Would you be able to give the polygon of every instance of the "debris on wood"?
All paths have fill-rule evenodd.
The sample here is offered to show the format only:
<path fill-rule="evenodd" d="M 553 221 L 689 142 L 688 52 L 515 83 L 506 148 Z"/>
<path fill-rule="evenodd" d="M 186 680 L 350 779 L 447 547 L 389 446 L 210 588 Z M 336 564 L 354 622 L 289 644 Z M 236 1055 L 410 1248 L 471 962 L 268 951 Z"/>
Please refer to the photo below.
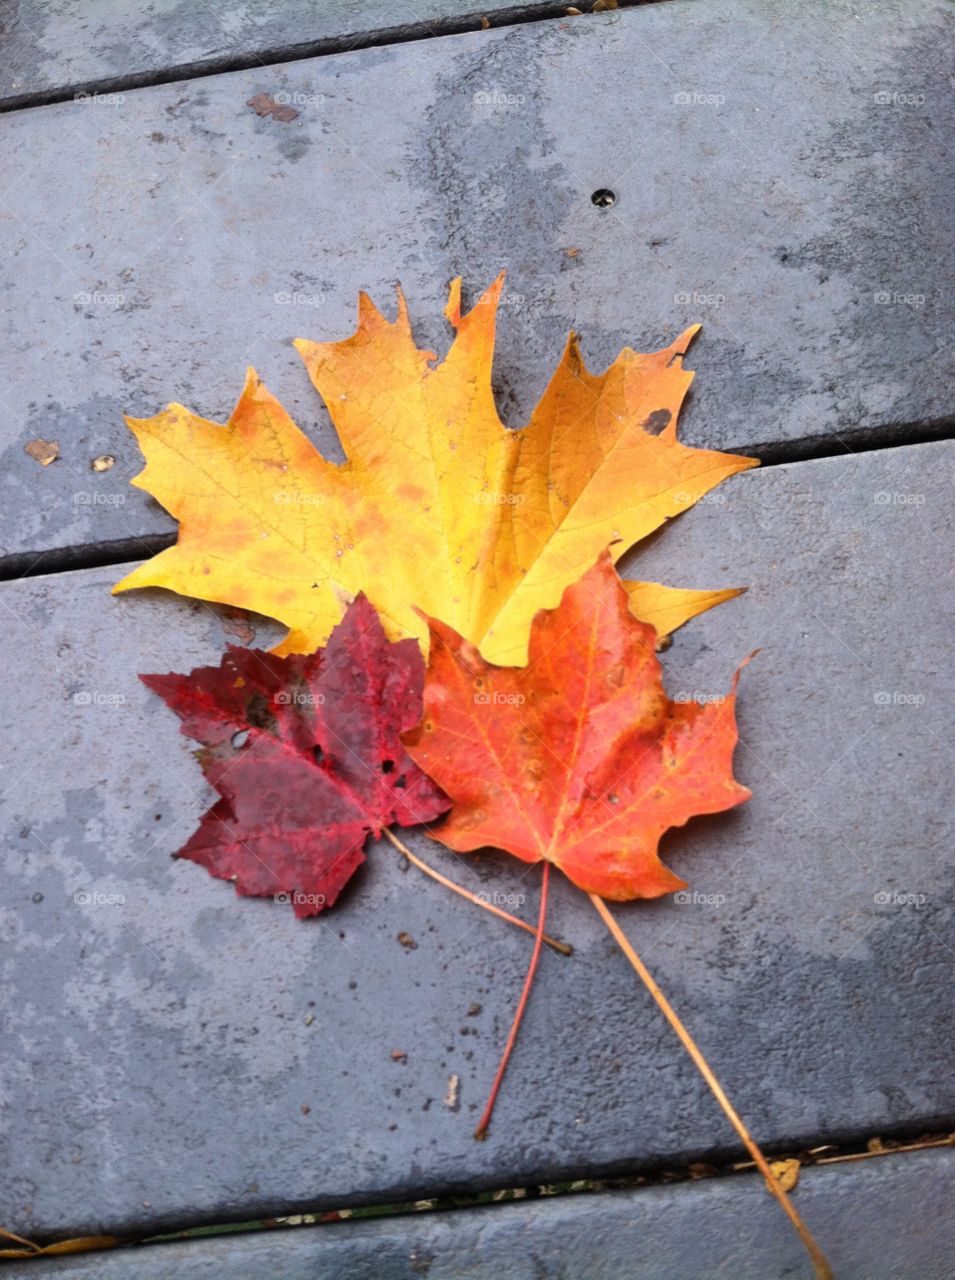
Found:
<path fill-rule="evenodd" d="M 444 1105 L 450 1110 L 457 1111 L 459 1104 L 459 1087 L 460 1083 L 458 1074 L 452 1074 L 449 1078 L 447 1094 L 444 1099 Z"/>
<path fill-rule="evenodd" d="M 299 112 L 288 105 L 278 102 L 266 93 L 259 93 L 248 100 L 247 104 L 261 117 L 270 116 L 275 122 L 289 122 L 298 117 Z"/>
<path fill-rule="evenodd" d="M 783 1191 L 787 1192 L 795 1188 L 798 1182 L 801 1165 L 800 1160 L 792 1158 L 773 1161 L 770 1162 L 770 1168 Z"/>
<path fill-rule="evenodd" d="M 26 454 L 44 466 L 48 466 L 60 456 L 60 450 L 58 441 L 46 441 L 41 438 L 37 438 L 28 442 L 24 447 Z"/>
<path fill-rule="evenodd" d="M 226 610 L 222 618 L 222 627 L 226 633 L 233 636 L 243 645 L 250 645 L 255 639 L 256 634 L 255 629 L 249 621 L 249 616 L 246 610 L 239 608 L 231 608 Z"/>

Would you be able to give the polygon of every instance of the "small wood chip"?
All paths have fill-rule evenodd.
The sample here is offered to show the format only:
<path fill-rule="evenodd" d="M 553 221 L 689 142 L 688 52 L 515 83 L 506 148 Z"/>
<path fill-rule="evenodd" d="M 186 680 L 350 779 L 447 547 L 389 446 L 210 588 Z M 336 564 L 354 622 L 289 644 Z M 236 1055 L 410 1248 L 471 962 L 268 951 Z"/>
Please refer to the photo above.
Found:
<path fill-rule="evenodd" d="M 407 949 L 412 950 L 417 948 L 417 944 L 411 935 L 405 931 L 400 931 L 397 936 L 397 940 L 401 945 Z"/>
<path fill-rule="evenodd" d="M 299 112 L 290 106 L 276 102 L 271 96 L 265 93 L 259 93 L 248 100 L 247 104 L 261 117 L 270 116 L 275 122 L 289 122 L 298 117 Z"/>
<path fill-rule="evenodd" d="M 115 463 L 115 457 L 111 455 L 106 454 L 95 457 L 91 460 L 90 467 L 92 471 L 99 473 L 104 472 L 112 468 Z"/>
<path fill-rule="evenodd" d="M 403 1062 L 407 1060 L 407 1052 L 399 1049 L 395 1049 L 391 1051 L 391 1057 L 393 1061 L 399 1062 Z"/>
<path fill-rule="evenodd" d="M 58 441 L 46 441 L 41 438 L 37 438 L 27 443 L 24 447 L 26 454 L 44 466 L 48 466 L 58 458 L 60 453 Z"/>
<path fill-rule="evenodd" d="M 795 1188 L 798 1182 L 801 1165 L 799 1159 L 785 1159 L 770 1162 L 770 1168 L 783 1191 L 787 1192 Z"/>
<path fill-rule="evenodd" d="M 241 644 L 249 645 L 254 641 L 256 634 L 254 627 L 250 624 L 247 612 L 240 608 L 230 608 L 222 618 L 222 627 L 224 631 L 238 639 Z"/>
<path fill-rule="evenodd" d="M 444 1105 L 449 1109 L 457 1112 L 459 1103 L 459 1087 L 460 1083 L 458 1074 L 452 1074 L 449 1078 L 447 1094 L 444 1099 Z"/>
<path fill-rule="evenodd" d="M 490 22 L 486 16 L 482 16 L 480 20 L 482 30 L 488 30 L 491 26 Z"/>

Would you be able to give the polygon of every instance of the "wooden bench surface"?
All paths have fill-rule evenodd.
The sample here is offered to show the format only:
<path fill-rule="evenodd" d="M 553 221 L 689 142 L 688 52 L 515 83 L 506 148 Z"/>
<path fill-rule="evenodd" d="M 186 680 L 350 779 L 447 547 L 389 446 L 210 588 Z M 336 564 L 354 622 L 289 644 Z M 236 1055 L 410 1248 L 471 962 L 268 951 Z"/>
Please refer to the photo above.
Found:
<path fill-rule="evenodd" d="M 429 1213 L 294 1230 L 239 1235 L 44 1264 L 44 1274 L 63 1280 L 326 1280 L 339 1277 L 355 1280 L 491 1280 L 622 1280 L 706 1280 L 723 1275 L 739 1280 L 807 1275 L 806 1262 L 794 1232 L 752 1175 L 735 1178 L 592 1195 L 576 1195 L 443 1213 Z M 909 1156 L 803 1170 L 796 1193 L 800 1207 L 830 1247 L 830 1255 L 838 1280 L 954 1280 L 955 1268 L 944 1232 L 950 1221 L 955 1162 L 952 1152 L 923 1152 Z M 915 1221 L 939 1225 L 917 1230 Z"/>
<path fill-rule="evenodd" d="M 595 369 L 628 343 L 649 350 L 695 319 L 705 323 L 687 364 L 699 372 L 682 431 L 690 442 L 755 451 L 771 465 L 732 479 L 622 567 L 686 587 L 749 584 L 749 594 L 688 625 L 664 658 L 670 695 L 721 694 L 741 657 L 760 647 L 741 684 L 739 775 L 755 792 L 745 808 L 667 837 L 665 857 L 691 884 L 691 899 L 620 908 L 621 920 L 762 1142 L 779 1149 L 941 1130 L 955 1114 L 949 1055 L 953 864 L 951 766 L 953 477 L 951 337 L 955 307 L 948 227 L 955 163 L 945 128 L 953 96 L 946 60 L 953 11 L 939 0 L 884 4 L 689 0 L 205 74 L 300 42 L 400 40 L 391 28 L 470 18 L 463 4 L 333 5 L 292 31 L 293 4 L 266 6 L 221 50 L 210 21 L 162 2 L 142 14 L 100 6 L 69 59 L 67 18 L 21 5 L 6 94 L 64 96 L 77 79 L 116 84 L 117 101 L 61 102 L 5 114 L 4 265 L 6 379 L 0 545 L 4 767 L 0 780 L 0 983 L 5 1013 L 0 1079 L 0 1226 L 40 1239 L 104 1230 L 134 1237 L 168 1229 L 630 1172 L 737 1155 L 736 1139 L 583 896 L 558 882 L 551 925 L 577 946 L 572 959 L 546 954 L 489 1141 L 471 1139 L 523 979 L 527 939 L 431 884 L 380 844 L 336 911 L 308 924 L 171 859 L 211 800 L 177 723 L 136 676 L 217 661 L 229 635 L 215 609 L 159 592 L 111 598 L 110 584 L 175 528 L 156 503 L 127 484 L 141 463 L 121 413 L 150 414 L 174 398 L 223 421 L 252 362 L 329 457 L 338 446 L 289 340 L 347 336 L 361 287 L 386 306 L 400 277 L 421 344 L 444 349 L 446 283 L 463 273 L 469 297 L 507 265 L 495 378 L 502 415 L 523 422 L 574 326 Z M 438 1276 L 618 1276 L 629 1259 L 646 1280 L 698 1280 L 697 1264 L 750 1280 L 799 1267 L 777 1210 L 752 1182 L 734 1181 L 465 1212 L 281 1236 L 282 1280 L 312 1275 Z M 807 1212 L 820 1215 L 843 1280 L 950 1280 L 933 1226 L 891 1251 L 902 1222 L 934 1211 L 952 1160 L 933 1154 L 805 1175 Z M 275 1236 L 29 1265 L 29 1273 L 119 1279 L 276 1276 Z M 532 917 L 538 876 L 502 854 L 461 859 L 415 836 L 414 848 L 474 890 L 516 892 Z M 258 92 L 299 102 L 295 120 L 261 118 L 246 104 Z M 61 459 L 44 469 L 22 451 L 34 437 L 59 440 Z M 444 1105 L 451 1075 L 460 1078 L 457 1110 Z M 132 87 L 182 69 L 194 79 Z M 256 621 L 258 645 L 277 638 L 275 625 Z"/>
<path fill-rule="evenodd" d="M 455 31 L 480 28 L 482 15 L 499 24 L 560 12 L 553 0 L 490 0 L 482 6 L 478 0 L 282 0 L 265 0 L 239 5 L 223 0 L 184 5 L 177 0 L 152 0 L 146 5 L 131 4 L 129 0 L 98 0 L 82 5 L 58 4 L 53 0 L 22 0 L 3 15 L 4 58 L 0 73 L 0 110 L 71 97 L 77 93 L 109 92 L 113 86 L 195 77 L 238 65 L 265 65 L 288 59 L 337 52 L 360 46 L 428 38 Z"/>
<path fill-rule="evenodd" d="M 136 675 L 216 661 L 227 635 L 209 607 L 159 592 L 111 599 L 112 568 L 6 583 L 0 590 L 8 630 L 4 737 L 19 746 L 6 791 L 2 991 L 15 1016 L 2 1047 L 8 1114 L 31 1119 L 3 1131 L 1 1223 L 28 1235 L 219 1221 L 582 1176 L 730 1153 L 736 1144 L 722 1116 L 583 896 L 558 880 L 552 926 L 578 947 L 571 960 L 547 954 L 489 1141 L 471 1138 L 528 962 L 525 937 L 402 866 L 388 844 L 375 849 L 348 898 L 318 922 L 296 922 L 286 907 L 238 896 L 192 864 L 170 861 L 210 799 L 175 720 Z M 763 1141 L 785 1145 L 850 1132 L 858 1138 L 943 1124 L 954 1100 L 948 1058 L 952 864 L 949 724 L 951 603 L 941 592 L 952 552 L 954 443 L 942 442 L 754 470 L 727 482 L 724 503 L 699 503 L 638 562 L 653 579 L 750 585 L 749 593 L 688 625 L 665 657 L 671 696 L 722 694 L 739 659 L 760 647 L 741 684 L 738 776 L 756 791 L 749 805 L 666 838 L 665 855 L 699 898 L 620 908 L 620 917 Z M 419 836 L 417 849 L 474 889 L 527 894 L 524 915 L 533 915 L 538 875 L 500 855 L 458 858 Z M 443 1105 L 452 1073 L 460 1078 L 460 1110 Z"/>
<path fill-rule="evenodd" d="M 153 501 L 126 484 L 141 462 L 121 414 L 150 415 L 175 399 L 220 422 L 229 415 L 250 362 L 331 457 L 340 456 L 327 417 L 290 344 L 297 335 L 331 340 L 353 331 L 359 288 L 390 307 L 394 280 L 403 281 L 421 343 L 442 351 L 450 334 L 442 315 L 448 280 L 462 273 L 469 298 L 508 267 L 496 364 L 500 411 L 515 426 L 525 420 L 559 357 L 568 329 L 579 329 L 591 366 L 604 367 L 625 344 L 655 350 L 693 320 L 705 325 L 687 363 L 698 375 L 683 427 L 686 440 L 777 456 L 922 438 L 951 422 L 950 334 L 955 328 L 955 264 L 947 237 L 955 163 L 944 128 L 955 96 L 944 57 L 953 29 L 951 8 L 935 0 L 877 9 L 756 0 L 706 0 L 520 26 L 244 71 L 128 92 L 116 105 L 61 104 L 8 115 L 0 233 L 13 252 L 4 260 L 7 362 L 14 369 L 0 429 L 8 485 L 0 514 L 0 543 L 7 572 L 43 569 L 40 552 L 69 549 L 86 565 L 91 544 L 139 559 L 144 535 L 169 535 L 175 526 Z M 309 102 L 293 122 L 261 118 L 246 103 L 257 93 L 302 95 Z M 42 470 L 22 449 L 34 437 L 60 441 L 61 461 Z M 916 86 L 923 105 L 877 104 L 874 94 Z M 89 460 L 105 452 L 118 458 L 112 471 L 91 475 Z M 598 188 L 614 188 L 617 204 L 598 210 L 590 198 Z"/>

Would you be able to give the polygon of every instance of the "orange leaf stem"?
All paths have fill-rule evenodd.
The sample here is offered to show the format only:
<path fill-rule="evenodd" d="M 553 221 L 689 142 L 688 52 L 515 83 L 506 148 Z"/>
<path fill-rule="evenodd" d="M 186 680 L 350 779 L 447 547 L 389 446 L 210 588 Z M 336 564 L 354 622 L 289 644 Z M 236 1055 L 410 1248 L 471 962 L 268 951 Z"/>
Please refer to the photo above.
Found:
<path fill-rule="evenodd" d="M 541 886 L 539 915 L 535 938 L 535 943 L 518 1006 L 487 1102 L 484 1112 L 474 1133 L 475 1140 L 483 1141 L 486 1137 L 497 1096 L 514 1046 L 526 1006 L 537 967 L 544 937 L 543 929 L 546 915 L 550 863 L 544 860 Z"/>
<path fill-rule="evenodd" d="M 763 1176 L 770 1192 L 775 1196 L 797 1232 L 812 1261 L 816 1280 L 833 1280 L 832 1272 L 826 1258 L 769 1166 L 762 1152 L 729 1100 L 701 1051 L 613 917 L 602 898 L 595 894 L 588 894 L 618 945 L 649 991 L 713 1093 Z"/>
<path fill-rule="evenodd" d="M 425 874 L 460 896 L 506 921 L 536 936 L 536 930 L 533 926 L 474 894 L 443 875 L 412 852 L 387 826 L 382 832 L 405 858 Z M 541 940 L 555 951 L 566 956 L 574 954 L 572 945 L 544 934 Z"/>

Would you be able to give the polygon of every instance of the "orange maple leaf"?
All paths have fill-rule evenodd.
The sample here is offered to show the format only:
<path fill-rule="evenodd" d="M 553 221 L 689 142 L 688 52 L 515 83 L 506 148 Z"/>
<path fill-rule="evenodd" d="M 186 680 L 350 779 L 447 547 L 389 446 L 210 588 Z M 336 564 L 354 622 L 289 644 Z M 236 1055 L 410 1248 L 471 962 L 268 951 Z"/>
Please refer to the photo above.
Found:
<path fill-rule="evenodd" d="M 342 342 L 296 344 L 337 428 L 348 461 L 339 466 L 323 458 L 252 372 L 228 425 L 210 423 L 177 404 L 151 419 L 129 421 L 148 463 L 133 483 L 153 494 L 180 522 L 179 541 L 130 573 L 114 590 L 157 586 L 273 616 L 291 628 L 278 652 L 310 652 L 325 643 L 348 601 L 362 590 L 376 607 L 390 639 L 427 635 L 417 608 L 448 622 L 494 662 L 519 666 L 525 661 L 530 620 L 539 609 L 555 607 L 563 590 L 611 543 L 615 559 L 732 475 L 757 465 L 754 459 L 686 446 L 677 440 L 677 415 L 693 375 L 682 367 L 683 355 L 699 326 L 690 327 L 664 350 L 643 355 L 627 349 L 599 376 L 586 370 L 574 335 L 527 426 L 508 430 L 497 415 L 491 385 L 495 314 L 502 278 L 464 315 L 460 307 L 460 281 L 454 281 L 446 314 L 457 334 L 443 362 L 415 345 L 403 296 L 394 322 L 387 321 L 362 294 L 357 333 Z M 631 583 L 633 611 L 663 634 L 738 592 Z"/>
<path fill-rule="evenodd" d="M 593 568 L 566 590 L 557 609 L 539 612 L 531 625 L 528 667 L 516 669 L 491 665 L 448 625 L 431 620 L 431 658 L 425 686 L 423 723 L 405 738 L 410 755 L 445 791 L 454 804 L 450 816 L 432 834 L 455 851 L 471 851 L 488 845 L 505 849 L 525 862 L 552 862 L 583 890 L 614 900 L 654 897 L 686 887 L 658 858 L 658 843 L 664 832 L 696 815 L 723 811 L 746 801 L 751 793 L 732 778 L 732 755 L 738 737 L 735 716 L 736 672 L 729 695 L 707 704 L 671 701 L 664 692 L 654 628 L 633 618 L 626 591 L 605 553 Z"/>

